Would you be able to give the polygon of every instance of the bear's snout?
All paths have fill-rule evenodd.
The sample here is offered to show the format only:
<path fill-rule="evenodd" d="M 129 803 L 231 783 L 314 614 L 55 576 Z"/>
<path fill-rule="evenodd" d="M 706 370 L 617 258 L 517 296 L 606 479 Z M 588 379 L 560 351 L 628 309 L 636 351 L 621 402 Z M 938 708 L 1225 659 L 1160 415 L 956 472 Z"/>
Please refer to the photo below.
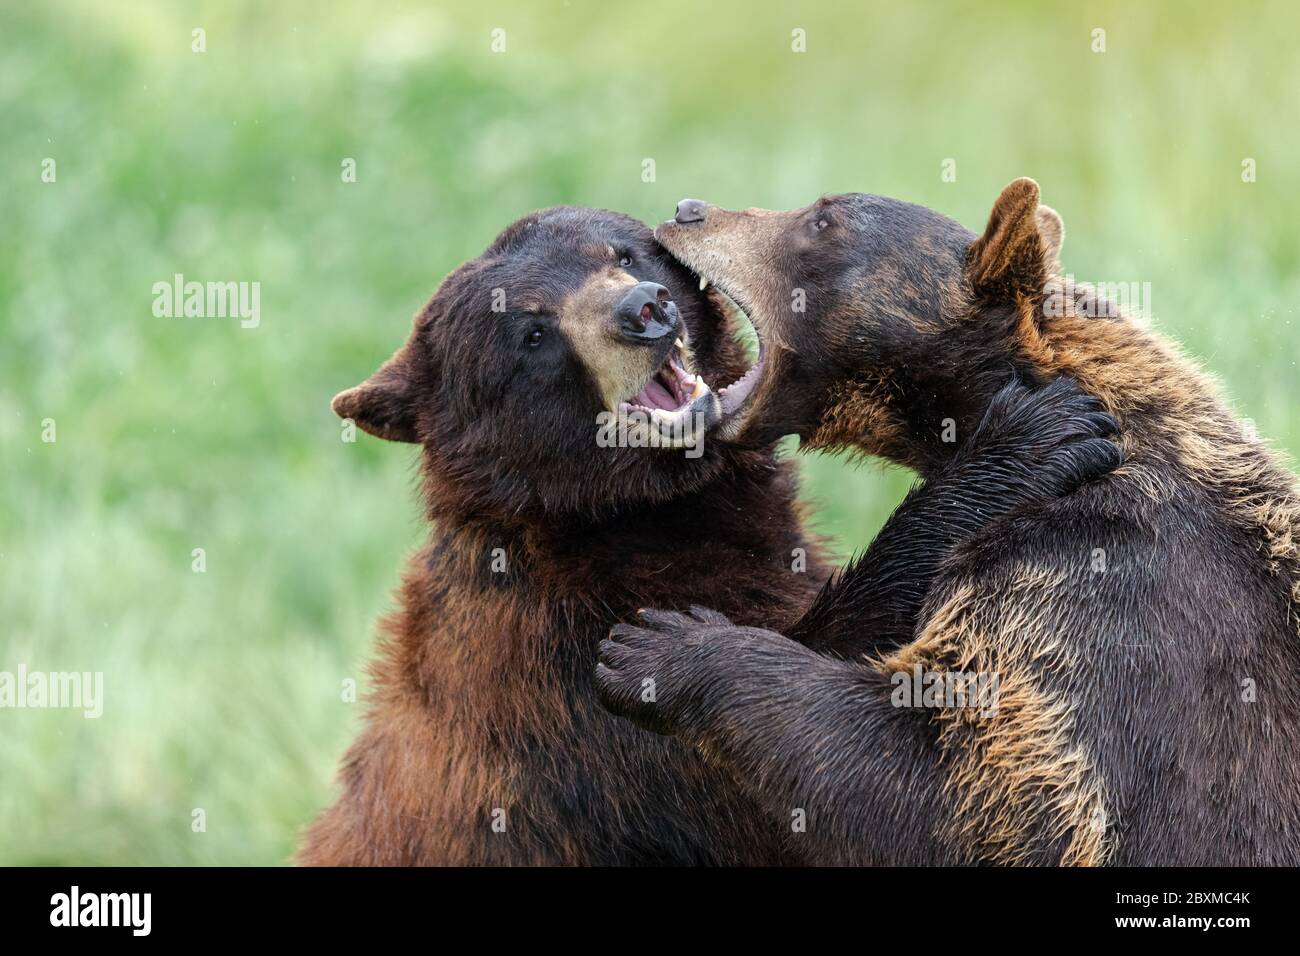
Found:
<path fill-rule="evenodd" d="M 704 222 L 707 204 L 701 200 L 688 198 L 680 201 L 677 206 L 674 221 L 681 224 Z"/>
<path fill-rule="evenodd" d="M 621 333 L 637 341 L 656 341 L 676 332 L 679 322 L 678 311 L 667 288 L 655 282 L 640 282 L 632 288 L 615 309 L 615 313 Z"/>

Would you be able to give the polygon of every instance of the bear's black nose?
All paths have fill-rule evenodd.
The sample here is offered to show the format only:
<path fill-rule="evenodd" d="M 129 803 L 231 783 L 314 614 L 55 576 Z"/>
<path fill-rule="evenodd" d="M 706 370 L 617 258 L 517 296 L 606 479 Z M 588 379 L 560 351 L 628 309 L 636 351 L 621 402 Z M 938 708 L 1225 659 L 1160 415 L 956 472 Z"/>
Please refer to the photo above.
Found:
<path fill-rule="evenodd" d="M 676 306 L 672 303 L 670 291 L 660 284 L 649 282 L 640 282 L 631 289 L 615 309 L 615 315 L 623 334 L 637 340 L 654 341 L 675 332 L 679 322 Z"/>
<path fill-rule="evenodd" d="M 676 207 L 675 221 L 680 224 L 703 222 L 705 218 L 706 203 L 700 200 L 687 198 L 680 201 Z"/>

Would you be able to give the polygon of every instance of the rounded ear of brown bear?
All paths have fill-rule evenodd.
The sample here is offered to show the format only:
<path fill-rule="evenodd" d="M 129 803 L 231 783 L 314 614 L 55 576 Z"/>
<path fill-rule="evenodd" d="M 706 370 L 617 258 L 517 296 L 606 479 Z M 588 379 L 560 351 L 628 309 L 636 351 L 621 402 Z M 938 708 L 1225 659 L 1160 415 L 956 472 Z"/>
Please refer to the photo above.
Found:
<path fill-rule="evenodd" d="M 995 203 L 985 233 L 973 243 L 968 253 L 967 273 L 976 295 L 989 300 L 1002 302 L 1013 301 L 1017 295 L 1034 295 L 1041 292 L 1049 272 L 1047 245 L 1040 231 L 1039 205 L 1039 186 L 1033 179 L 1019 178 L 1005 187 Z M 1052 219 L 1059 225 L 1061 219 L 1049 210 Z M 1063 228 L 1057 239 L 1058 247 Z"/>
<path fill-rule="evenodd" d="M 416 432 L 409 352 L 404 345 L 368 379 L 360 384 L 337 394 L 331 402 L 331 408 L 339 417 L 352 420 L 367 433 L 386 440 L 413 443 L 419 440 Z"/>
<path fill-rule="evenodd" d="M 1065 230 L 1062 218 L 1053 208 L 1041 204 L 1036 211 L 1036 222 L 1040 239 L 1042 243 L 1044 258 L 1049 274 L 1059 274 L 1061 267 L 1061 251 L 1065 234 Z"/>

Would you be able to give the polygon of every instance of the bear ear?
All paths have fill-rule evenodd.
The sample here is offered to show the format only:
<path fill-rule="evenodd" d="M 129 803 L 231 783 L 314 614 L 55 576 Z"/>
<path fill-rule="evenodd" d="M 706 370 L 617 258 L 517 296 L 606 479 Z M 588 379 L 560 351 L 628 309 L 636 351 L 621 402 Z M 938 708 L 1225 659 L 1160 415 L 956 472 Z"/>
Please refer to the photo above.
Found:
<path fill-rule="evenodd" d="M 967 271 L 973 290 L 981 297 L 997 301 L 1011 301 L 1019 294 L 1033 295 L 1041 292 L 1051 268 L 1049 261 L 1054 260 L 1053 247 L 1058 251 L 1063 234 L 1059 216 L 1046 207 L 1039 207 L 1039 186 L 1033 179 L 1020 178 L 1006 186 L 995 203 L 984 234 L 972 244 L 968 254 Z"/>
<path fill-rule="evenodd" d="M 331 402 L 331 408 L 340 418 L 351 419 L 367 433 L 386 440 L 413 443 L 419 441 L 415 426 L 415 407 L 410 344 L 403 346 L 368 379 L 360 384 L 337 394 Z"/>
<path fill-rule="evenodd" d="M 1045 205 L 1039 205 L 1036 211 L 1036 222 L 1040 239 L 1043 246 L 1044 260 L 1049 274 L 1059 274 L 1061 267 L 1061 250 L 1065 235 L 1065 230 L 1062 218 L 1054 209 Z"/>

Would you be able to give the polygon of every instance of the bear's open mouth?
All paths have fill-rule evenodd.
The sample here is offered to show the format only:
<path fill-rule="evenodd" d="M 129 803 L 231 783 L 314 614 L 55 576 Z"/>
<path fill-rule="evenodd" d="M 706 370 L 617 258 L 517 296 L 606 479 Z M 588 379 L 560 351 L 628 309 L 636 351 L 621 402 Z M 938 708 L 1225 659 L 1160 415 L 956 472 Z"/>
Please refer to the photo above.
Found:
<path fill-rule="evenodd" d="M 732 420 L 733 426 L 742 421 L 741 412 L 746 410 L 763 376 L 767 355 L 766 345 L 756 325 L 748 320 L 748 310 L 744 302 L 719 284 L 719 291 L 726 295 L 753 331 L 757 344 L 757 359 L 741 376 L 715 391 L 700 372 L 693 370 L 693 362 L 687 346 L 680 337 L 670 346 L 659 368 L 645 380 L 634 394 L 618 402 L 617 415 L 625 422 L 636 416 L 661 435 L 686 436 L 696 435 Z M 700 289 L 706 289 L 710 280 L 699 277 Z"/>
<path fill-rule="evenodd" d="M 674 342 L 662 365 L 638 392 L 618 406 L 622 412 L 640 412 L 658 420 L 665 420 L 704 410 L 710 402 L 711 389 L 701 373 L 690 371 L 685 346 L 680 338 Z M 766 357 L 766 350 L 762 338 L 758 336 L 758 356 L 754 364 L 739 378 L 714 392 L 722 417 L 733 414 L 743 406 L 760 380 Z"/>
<path fill-rule="evenodd" d="M 685 417 L 697 411 L 704 411 L 712 401 L 711 391 L 703 376 L 690 370 L 685 345 L 679 337 L 669 350 L 663 363 L 638 392 L 618 405 L 622 413 L 637 412 L 647 415 L 659 423 Z"/>
<path fill-rule="evenodd" d="M 743 408 L 761 380 L 767 357 L 767 347 L 758 325 L 750 319 L 750 309 L 746 302 L 734 291 L 722 283 L 701 273 L 696 273 L 701 291 L 706 290 L 711 283 L 731 302 L 753 331 L 757 343 L 758 351 L 754 364 L 738 379 L 717 391 L 723 419 L 731 417 Z"/>
<path fill-rule="evenodd" d="M 717 390 L 720 421 L 724 423 L 724 434 L 737 432 L 744 428 L 747 414 L 763 381 L 769 350 L 759 323 L 753 320 L 754 305 L 734 280 L 734 259 L 719 245 L 711 234 L 700 235 L 699 229 L 705 218 L 696 216 L 685 220 L 670 219 L 655 228 L 655 237 L 662 247 L 671 254 L 695 276 L 702 293 L 711 285 L 729 300 L 752 330 L 757 342 L 757 356 L 753 364 L 740 378 Z"/>

